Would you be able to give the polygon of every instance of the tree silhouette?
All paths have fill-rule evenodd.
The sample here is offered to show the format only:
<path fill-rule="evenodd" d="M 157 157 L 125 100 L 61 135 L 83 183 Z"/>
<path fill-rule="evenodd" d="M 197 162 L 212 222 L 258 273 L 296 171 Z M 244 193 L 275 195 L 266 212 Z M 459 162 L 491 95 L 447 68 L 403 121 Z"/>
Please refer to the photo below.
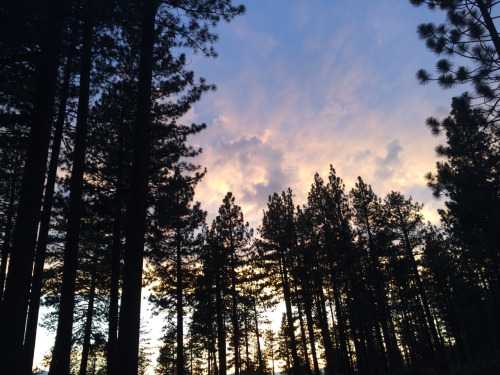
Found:
<path fill-rule="evenodd" d="M 452 61 L 447 58 L 440 59 L 436 64 L 437 77 L 435 78 L 429 73 L 422 69 L 418 71 L 417 77 L 422 84 L 436 79 L 440 86 L 447 88 L 466 83 L 471 84 L 475 93 L 469 96 L 479 99 L 479 103 L 488 107 L 488 113 L 494 118 L 499 117 L 498 104 L 500 97 L 500 85 L 498 73 L 500 66 L 500 39 L 495 22 L 498 3 L 490 0 L 459 1 L 437 0 L 409 0 L 413 5 L 418 6 L 425 4 L 431 9 L 438 8 L 446 12 L 446 23 L 439 25 L 430 23 L 418 25 L 418 34 L 420 38 L 425 40 L 428 48 L 438 56 L 443 55 L 463 59 L 472 63 L 472 67 L 461 65 L 455 67 Z"/>

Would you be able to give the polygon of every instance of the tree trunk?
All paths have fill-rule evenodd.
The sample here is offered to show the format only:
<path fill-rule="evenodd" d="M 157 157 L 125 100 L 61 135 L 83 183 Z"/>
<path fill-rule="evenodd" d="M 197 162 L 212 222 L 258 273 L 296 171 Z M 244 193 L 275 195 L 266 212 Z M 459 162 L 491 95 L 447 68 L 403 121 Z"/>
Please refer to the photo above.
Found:
<path fill-rule="evenodd" d="M 249 373 L 250 370 L 249 369 L 250 360 L 249 351 L 248 326 L 248 309 L 245 313 L 244 323 L 245 325 L 245 330 L 244 334 L 245 340 L 245 351 L 246 355 L 245 366 L 245 372 L 248 373 Z"/>
<path fill-rule="evenodd" d="M 143 0 L 143 13 L 138 90 L 134 134 L 134 146 L 129 193 L 126 218 L 126 241 L 124 259 L 122 294 L 120 314 L 117 358 L 119 358 L 118 375 L 137 375 L 138 369 L 138 361 L 141 299 L 144 240 L 146 229 L 146 216 L 148 185 L 148 173 L 151 124 L 151 91 L 153 62 L 155 19 L 158 4 L 156 0 Z"/>
<path fill-rule="evenodd" d="M 231 250 L 230 248 L 231 256 L 231 283 L 232 305 L 232 313 L 233 335 L 234 359 L 234 375 L 240 375 L 241 366 L 239 352 L 239 326 L 237 310 L 237 302 L 236 283 L 235 256 L 234 252 L 234 247 L 232 243 L 232 236 L 231 239 Z"/>
<path fill-rule="evenodd" d="M 220 375 L 219 372 L 217 361 L 216 354 L 216 350 L 214 345 L 212 349 L 213 354 L 214 364 L 214 375 Z"/>
<path fill-rule="evenodd" d="M 297 309 L 299 320 L 299 326 L 300 328 L 302 345 L 304 353 L 305 365 L 306 366 L 305 371 L 306 375 L 312 375 L 312 374 L 309 355 L 307 345 L 307 340 L 304 326 L 304 322 L 301 304 L 301 301 L 297 301 Z M 298 288 L 296 282 L 294 285 L 294 290 L 296 295 L 299 296 Z"/>
<path fill-rule="evenodd" d="M 258 317 L 256 300 L 254 299 L 254 310 L 255 330 L 256 338 L 257 342 L 257 346 L 258 368 L 258 375 L 262 375 L 264 371 L 264 366 L 260 342 L 260 337 L 258 321 Z"/>
<path fill-rule="evenodd" d="M 394 338 L 390 333 L 389 326 L 389 313 L 387 310 L 387 304 L 383 288 L 379 266 L 378 256 L 375 253 L 375 246 L 372 235 L 370 222 L 366 210 L 365 210 L 364 215 L 366 227 L 368 235 L 369 254 L 371 261 L 371 267 L 374 274 L 375 284 L 375 295 L 376 301 L 375 306 L 375 310 L 379 320 L 378 320 L 382 330 L 388 356 L 388 364 L 390 369 L 393 370 L 401 367 L 402 363 L 401 356 Z M 381 345 L 381 354 L 384 350 L 383 345 Z"/>
<path fill-rule="evenodd" d="M 418 290 L 424 309 L 425 315 L 432 339 L 435 348 L 439 354 L 441 360 L 445 360 L 446 355 L 442 344 L 439 338 L 436 326 L 430 310 L 426 292 L 419 274 L 418 269 L 409 238 L 408 230 L 399 206 L 398 209 L 398 216 L 404 239 L 405 251 L 410 262 L 411 267 Z"/>
<path fill-rule="evenodd" d="M 92 323 L 94 307 L 95 294 L 96 288 L 96 272 L 95 268 L 92 272 L 89 294 L 88 301 L 88 306 L 86 316 L 85 326 L 84 331 L 84 336 L 82 348 L 82 356 L 80 364 L 79 375 L 86 375 L 87 371 L 87 366 L 90 348 L 91 333 L 92 327 Z M 94 260 L 94 265 L 96 263 Z"/>
<path fill-rule="evenodd" d="M 314 324 L 312 314 L 313 302 L 310 288 L 308 286 L 304 288 L 303 296 L 304 302 L 304 308 L 306 316 L 306 322 L 308 330 L 309 339 L 313 361 L 314 373 L 316 375 L 321 375 L 320 371 L 317 356 L 316 350 L 314 328 Z M 306 285 L 306 282 L 303 283 Z"/>
<path fill-rule="evenodd" d="M 78 252 L 80 232 L 80 223 L 82 207 L 83 186 L 88 116 L 90 91 L 90 79 L 92 56 L 94 5 L 94 0 L 87 0 L 84 5 L 84 23 L 81 56 L 81 67 L 79 87 L 80 88 L 78 104 L 72 167 L 70 186 L 69 207 L 67 226 L 60 304 L 57 330 L 50 368 L 50 375 L 67 375 L 70 370 L 70 362 L 76 281 L 76 277 L 78 265 Z"/>
<path fill-rule="evenodd" d="M 11 250 L 12 232 L 15 215 L 14 207 L 16 199 L 16 180 L 18 179 L 18 175 L 19 155 L 16 155 L 16 158 L 12 175 L 12 177 L 10 180 L 9 203 L 6 212 L 6 220 L 4 236 L 2 250 L 0 272 L 0 315 L 1 313 L 2 301 L 3 297 L 7 267 L 9 257 Z"/>
<path fill-rule="evenodd" d="M 223 305 L 220 276 L 219 271 L 217 271 L 218 273 L 216 276 L 216 309 L 217 331 L 217 338 L 219 361 L 219 375 L 227 375 L 226 354 L 226 344 L 225 331 Z"/>
<path fill-rule="evenodd" d="M 177 237 L 176 260 L 176 278 L 177 276 L 176 285 L 176 295 L 177 329 L 177 353 L 176 357 L 177 371 L 177 375 L 184 375 L 184 363 L 183 320 L 183 284 L 182 265 L 181 242 L 181 236 L 180 229 L 177 229 Z"/>
<path fill-rule="evenodd" d="M 330 335 L 327 318 L 326 309 L 325 297 L 324 297 L 322 285 L 320 284 L 317 291 L 318 297 L 317 303 L 318 317 L 320 324 L 321 331 L 323 340 L 323 344 L 325 349 L 326 369 L 326 375 L 334 375 L 335 371 L 334 370 L 334 355 L 333 344 Z"/>
<path fill-rule="evenodd" d="M 291 295 L 287 268 L 284 254 L 281 253 L 279 256 L 280 266 L 280 270 L 283 288 L 283 296 L 285 300 L 286 313 L 287 321 L 286 334 L 290 341 L 290 347 L 292 358 L 292 364 L 293 368 L 292 371 L 294 375 L 300 375 L 300 366 L 299 357 L 298 357 L 296 340 L 294 330 L 294 323 L 292 311 L 291 299 Z"/>
<path fill-rule="evenodd" d="M 52 207 L 54 199 L 54 195 L 61 144 L 63 136 L 64 124 L 66 117 L 66 109 L 69 92 L 72 62 L 71 54 L 67 59 L 65 69 L 61 94 L 58 110 L 58 115 L 55 128 L 45 190 L 42 212 L 36 250 L 28 313 L 23 351 L 23 375 L 31 375 L 32 370 L 36 339 L 40 304 L 43 275 L 50 223 Z"/>
<path fill-rule="evenodd" d="M 32 124 L 30 132 L 18 208 L 4 296 L 0 320 L 0 374 L 5 375 L 16 375 L 20 373 L 20 368 L 28 302 L 37 231 L 41 206 L 52 122 L 53 107 L 58 76 L 59 53 L 62 36 L 63 21 L 68 2 L 64 0 L 55 0 L 50 3 L 49 18 L 43 37 L 40 55 Z"/>
<path fill-rule="evenodd" d="M 121 266 L 122 240 L 122 223 L 123 215 L 122 211 L 123 199 L 123 187 L 124 171 L 123 158 L 124 148 L 122 131 L 119 129 L 118 138 L 118 163 L 116 185 L 113 200 L 113 206 L 114 212 L 113 223 L 111 259 L 110 265 L 111 271 L 108 325 L 108 340 L 106 352 L 107 352 L 107 375 L 118 375 L 117 370 L 116 356 L 118 335 L 119 303 L 119 294 Z"/>
<path fill-rule="evenodd" d="M 342 307 L 340 298 L 340 294 L 338 288 L 336 284 L 337 280 L 333 278 L 333 271 L 332 274 L 332 284 L 333 294 L 337 324 L 339 338 L 340 348 L 340 362 L 342 373 L 347 374 L 351 373 L 351 367 L 349 359 L 349 355 L 347 345 L 346 326 L 344 317 L 342 311 Z"/>
<path fill-rule="evenodd" d="M 496 50 L 497 58 L 500 58 L 500 37 L 496 29 L 495 25 L 487 8 L 483 0 L 477 0 L 477 5 L 480 10 L 482 16 L 487 29 L 490 35 Z"/>

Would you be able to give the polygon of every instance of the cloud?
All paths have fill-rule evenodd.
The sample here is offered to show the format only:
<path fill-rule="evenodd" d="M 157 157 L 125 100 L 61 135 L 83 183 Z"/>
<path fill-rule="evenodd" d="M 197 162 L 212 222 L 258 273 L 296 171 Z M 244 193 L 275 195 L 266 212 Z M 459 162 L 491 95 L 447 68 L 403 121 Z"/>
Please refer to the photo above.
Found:
<path fill-rule="evenodd" d="M 282 10 L 279 17 L 283 24 L 277 29 L 277 4 L 258 1 L 248 6 L 248 15 L 229 26 L 230 34 L 221 35 L 221 41 L 229 40 L 221 49 L 214 80 L 218 85 L 217 92 L 207 94 L 195 107 L 196 118 L 207 123 L 208 129 L 191 140 L 205 151 L 196 161 L 207 168 L 208 172 L 197 191 L 197 197 L 209 213 L 216 212 L 226 192 L 231 190 L 244 210 L 246 219 L 258 224 L 269 195 L 291 187 L 296 196 L 296 204 L 304 204 L 316 171 L 326 178 L 331 163 L 350 191 L 359 175 L 382 197 L 394 189 L 425 203 L 427 211 L 439 204 L 432 199 L 423 176 L 435 167 L 434 147 L 440 142 L 432 137 L 424 124 L 428 116 L 442 116 L 447 114 L 453 92 L 445 92 L 434 86 L 419 86 L 414 77 L 415 71 L 426 63 L 430 55 L 421 55 L 425 48 L 414 32 L 419 21 L 413 18 L 412 7 L 408 4 L 394 6 L 394 1 L 384 0 L 381 5 L 354 5 L 346 11 L 338 3 L 312 2 L 306 8 L 298 2 Z M 260 5 L 266 4 L 266 12 L 258 12 Z"/>
<path fill-rule="evenodd" d="M 196 199 L 203 201 L 206 209 L 210 212 L 216 212 L 225 194 L 230 190 L 236 198 L 237 204 L 241 206 L 249 220 L 257 220 L 261 216 L 261 211 L 271 194 L 285 190 L 296 177 L 295 169 L 285 164 L 283 151 L 273 146 L 272 142 L 266 141 L 266 135 L 263 136 L 242 136 L 236 139 L 226 140 L 221 140 L 209 148 L 199 161 L 208 167 L 208 172 L 197 192 Z"/>
<path fill-rule="evenodd" d="M 386 145 L 387 154 L 384 158 L 376 157 L 376 163 L 378 167 L 374 174 L 376 178 L 382 180 L 386 179 L 390 177 L 394 174 L 394 169 L 398 167 L 400 163 L 399 154 L 403 149 L 399 143 L 399 139 L 395 139 L 390 143 Z"/>

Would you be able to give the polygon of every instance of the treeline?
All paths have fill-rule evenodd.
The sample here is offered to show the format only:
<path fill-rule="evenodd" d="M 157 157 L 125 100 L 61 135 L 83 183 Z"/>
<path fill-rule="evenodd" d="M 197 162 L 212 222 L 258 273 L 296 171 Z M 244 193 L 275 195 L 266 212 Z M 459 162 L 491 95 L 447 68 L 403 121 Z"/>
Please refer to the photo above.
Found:
<path fill-rule="evenodd" d="M 215 87 L 190 71 L 188 53 L 196 52 L 214 58 L 215 26 L 242 13 L 245 9 L 226 0 L 147 1 L 7 1 L 0 8 L 0 94 L 0 230 L 1 252 L 0 275 L 0 373 L 4 375 L 31 374 L 40 304 L 51 309 L 41 323 L 56 334 L 49 358 L 50 374 L 144 374 L 149 365 L 147 351 L 140 343 L 141 293 L 148 286 L 152 306 L 167 317 L 156 369 L 157 374 L 245 374 L 283 371 L 298 374 L 473 373 L 495 373 L 499 370 L 500 256 L 500 167 L 498 108 L 500 40 L 492 16 L 495 4 L 489 1 L 410 1 L 447 11 L 446 25 L 420 25 L 419 32 L 433 52 L 470 58 L 474 68 L 456 67 L 445 59 L 438 60 L 436 80 L 445 87 L 467 82 L 474 90 L 453 100 L 449 118 L 427 120 L 433 134 L 445 133 L 447 143 L 436 148 L 443 159 L 426 178 L 435 195 L 446 199 L 439 228 L 423 222 L 422 205 L 396 191 L 381 199 L 361 177 L 349 192 L 332 166 L 326 180 L 316 174 L 306 202 L 295 202 L 291 189 L 271 195 L 254 234 L 231 192 L 226 195 L 213 222 L 206 223 L 206 213 L 194 198 L 196 186 L 206 171 L 190 159 L 202 151 L 187 144 L 188 136 L 203 131 L 205 124 L 184 125 L 179 120 L 202 95 Z M 273 330 L 268 316 L 279 305 L 285 305 L 280 330 Z M 425 83 L 435 78 L 421 70 L 417 76 Z"/>
<path fill-rule="evenodd" d="M 493 238 L 494 232 L 487 233 L 480 217 L 484 212 L 469 210 L 467 220 L 471 229 L 462 231 L 446 224 L 439 228 L 423 221 L 422 205 L 393 191 L 381 200 L 361 178 L 349 193 L 332 166 L 326 181 L 316 174 L 305 205 L 296 204 L 291 190 L 273 194 L 269 199 L 262 220 L 254 239 L 231 193 L 227 194 L 215 220 L 183 245 L 176 241 L 163 243 L 166 256 L 149 265 L 150 301 L 169 316 L 156 370 L 157 374 L 190 373 L 226 374 L 229 369 L 236 374 L 257 374 L 281 372 L 292 374 L 366 374 L 493 373 L 499 369 L 498 282 L 498 263 L 492 255 L 498 251 L 498 244 Z M 268 313 L 285 303 L 280 331 L 273 331 Z M 499 200 L 499 185 L 496 181 L 496 199 L 490 201 L 490 217 L 495 214 Z M 459 211 L 448 209 L 442 215 L 462 223 Z M 469 185 L 472 190 L 480 189 L 481 183 L 477 180 Z M 183 315 L 190 316 L 187 324 L 183 323 Z M 174 229 L 170 234 L 179 241 Z M 490 249 L 484 245 L 492 240 Z"/>

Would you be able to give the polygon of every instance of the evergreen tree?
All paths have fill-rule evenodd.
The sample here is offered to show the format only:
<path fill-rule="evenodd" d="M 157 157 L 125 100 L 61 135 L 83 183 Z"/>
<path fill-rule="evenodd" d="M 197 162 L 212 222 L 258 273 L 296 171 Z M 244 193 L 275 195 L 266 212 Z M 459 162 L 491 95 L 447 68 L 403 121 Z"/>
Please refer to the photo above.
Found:
<path fill-rule="evenodd" d="M 192 205 L 194 193 L 194 186 L 202 175 L 196 175 L 194 179 L 182 175 L 178 168 L 165 186 L 160 186 L 161 193 L 156 206 L 159 227 L 162 232 L 161 237 L 155 237 L 155 241 L 165 244 L 159 251 L 152 246 L 152 253 L 150 257 L 150 263 L 153 268 L 150 277 L 150 282 L 153 286 L 150 300 L 156 305 L 167 308 L 174 304 L 177 318 L 176 325 L 176 373 L 180 375 L 184 374 L 185 365 L 184 344 L 184 309 L 186 293 L 193 294 L 194 268 L 198 259 L 196 252 L 200 245 L 200 236 L 196 236 L 196 231 L 200 230 L 205 220 L 206 213 L 201 210 L 199 203 Z M 175 279 L 171 276 L 175 275 Z"/>
<path fill-rule="evenodd" d="M 387 368 L 392 370 L 401 366 L 401 356 L 397 344 L 395 336 L 391 328 L 391 313 L 388 302 L 387 295 L 387 283 L 381 260 L 387 245 L 387 240 L 385 223 L 378 221 L 381 216 L 381 203 L 379 199 L 372 190 L 370 186 L 365 183 L 361 177 L 358 177 L 358 182 L 352 190 L 350 194 L 353 208 L 353 217 L 358 230 L 358 235 L 360 243 L 366 250 L 370 260 L 370 277 L 373 281 L 374 299 L 374 309 L 377 319 L 377 326 L 375 330 L 377 338 L 382 368 Z M 383 335 L 382 337 L 379 327 Z"/>
<path fill-rule="evenodd" d="M 236 7 L 225 1 L 216 0 L 207 2 L 201 2 L 197 0 L 190 1 L 182 6 L 175 6 L 155 0 L 145 0 L 140 8 L 141 18 L 140 25 L 140 56 L 138 80 L 137 103 L 135 117 L 133 157 L 129 190 L 130 194 L 127 206 L 126 238 L 120 323 L 118 343 L 118 355 L 124 359 L 119 365 L 121 374 L 135 375 L 137 371 L 137 356 L 142 279 L 142 270 L 147 202 L 149 157 L 151 130 L 151 109 L 153 105 L 151 91 L 155 61 L 155 45 L 166 47 L 166 51 L 175 47 L 191 47 L 202 51 L 209 56 L 215 56 L 212 45 L 216 38 L 208 26 L 217 24 L 221 20 L 228 21 L 245 10 L 242 6 Z M 187 85 L 194 87 L 189 94 L 175 104 L 174 118 L 186 113 L 191 103 L 199 99 L 202 93 L 211 88 L 202 81 L 197 85 L 193 82 L 193 74 L 189 73 L 186 80 L 181 80 L 181 90 Z M 171 95 L 179 92 L 179 80 L 168 80 L 160 84 L 162 96 Z M 186 63 L 185 58 L 181 58 L 182 64 Z M 168 111 L 172 107 L 164 106 Z M 160 21 L 156 23 L 157 15 Z"/>
<path fill-rule="evenodd" d="M 240 346 L 240 327 L 241 323 L 238 316 L 238 309 L 240 289 L 240 284 L 244 281 L 241 274 L 240 265 L 248 258 L 249 242 L 253 232 L 249 228 L 249 224 L 244 222 L 243 214 L 240 207 L 235 204 L 235 198 L 229 191 L 224 198 L 223 203 L 219 209 L 219 214 L 214 221 L 211 228 L 217 239 L 222 257 L 218 260 L 223 268 L 226 263 L 228 267 L 227 271 L 222 270 L 222 276 L 228 277 L 230 281 L 231 309 L 231 318 L 233 339 L 232 339 L 234 358 L 234 368 L 235 374 L 239 374 L 241 369 Z"/>
<path fill-rule="evenodd" d="M 339 364 L 341 372 L 348 373 L 351 367 L 349 362 L 347 344 L 347 323 L 341 296 L 346 287 L 346 270 L 344 266 L 346 262 L 346 255 L 352 248 L 352 235 L 349 222 L 350 218 L 350 211 L 342 180 L 336 174 L 335 169 L 331 166 L 327 185 L 316 173 L 314 177 L 314 182 L 309 193 L 307 211 L 311 217 L 311 233 L 316 233 L 316 245 L 318 253 L 318 263 L 327 266 L 320 271 L 324 280 L 318 286 L 326 284 L 332 289 L 336 315 L 336 327 L 339 346 Z M 327 365 L 332 369 L 334 361 L 332 344 L 324 342 Z"/>
<path fill-rule="evenodd" d="M 439 210 L 443 224 L 460 256 L 461 266 L 472 289 L 479 288 L 485 311 L 498 311 L 500 284 L 500 238 L 497 230 L 500 224 L 500 181 L 498 177 L 498 166 L 500 162 L 500 152 L 496 136 L 492 133 L 485 111 L 479 108 L 471 108 L 469 98 L 464 96 L 453 99 L 451 116 L 441 121 L 430 118 L 427 122 L 434 134 L 445 132 L 447 144 L 436 147 L 438 155 L 447 158 L 442 162 L 437 162 L 437 174 L 429 173 L 426 177 L 434 195 L 446 197 L 445 209 Z M 491 331 L 498 329 L 495 318 L 491 323 Z M 490 314 L 486 313 L 482 319 L 489 319 Z"/>
<path fill-rule="evenodd" d="M 461 65 L 456 68 L 448 58 L 441 59 L 436 63 L 437 78 L 433 78 L 431 74 L 422 69 L 417 73 L 417 77 L 423 84 L 435 79 L 444 88 L 452 87 L 457 84 L 469 83 L 473 86 L 475 93 L 469 96 L 479 99 L 479 104 L 485 104 L 488 108 L 488 113 L 497 118 L 499 114 L 497 104 L 500 97 L 500 84 L 497 72 L 500 66 L 500 39 L 495 22 L 496 14 L 498 10 L 498 3 L 490 0 L 461 0 L 457 1 L 439 0 L 409 0 L 413 5 L 418 6 L 425 4 L 431 9 L 438 8 L 446 12 L 446 23 L 439 25 L 429 23 L 419 25 L 418 30 L 419 37 L 426 40 L 427 47 L 437 55 L 446 55 L 464 58 L 472 63 L 472 67 Z"/>
<path fill-rule="evenodd" d="M 442 343 L 438 336 L 438 330 L 435 324 L 435 320 L 431 310 L 430 304 L 418 267 L 415 250 L 422 242 L 423 220 L 421 210 L 423 206 L 417 203 L 412 203 L 412 197 L 406 200 L 403 195 L 397 192 L 392 192 L 386 196 L 384 203 L 384 209 L 386 212 L 386 218 L 388 226 L 394 231 L 395 241 L 402 249 L 406 262 L 409 267 L 407 273 L 412 276 L 407 279 L 412 280 L 409 285 L 415 283 L 420 302 L 416 308 L 420 308 L 421 303 L 426 321 L 425 327 L 426 335 L 433 339 L 429 346 L 431 350 L 435 350 L 443 362 L 445 361 Z"/>
<path fill-rule="evenodd" d="M 295 328 L 292 307 L 292 283 L 291 270 L 293 267 L 293 253 L 297 244 L 295 210 L 292 191 L 283 191 L 280 195 L 276 193 L 269 197 L 267 210 L 264 213 L 262 224 L 259 230 L 262 240 L 259 245 L 263 254 L 268 260 L 271 266 L 270 273 L 277 278 L 276 283 L 275 290 L 282 290 L 284 300 L 286 309 L 286 320 L 283 320 L 286 345 L 287 350 L 285 358 L 288 360 L 288 368 L 291 369 L 294 375 L 298 375 L 300 371 L 300 366 L 301 362 L 298 355 L 297 342 L 295 335 Z M 288 354 L 288 350 L 290 350 L 291 360 Z"/>

